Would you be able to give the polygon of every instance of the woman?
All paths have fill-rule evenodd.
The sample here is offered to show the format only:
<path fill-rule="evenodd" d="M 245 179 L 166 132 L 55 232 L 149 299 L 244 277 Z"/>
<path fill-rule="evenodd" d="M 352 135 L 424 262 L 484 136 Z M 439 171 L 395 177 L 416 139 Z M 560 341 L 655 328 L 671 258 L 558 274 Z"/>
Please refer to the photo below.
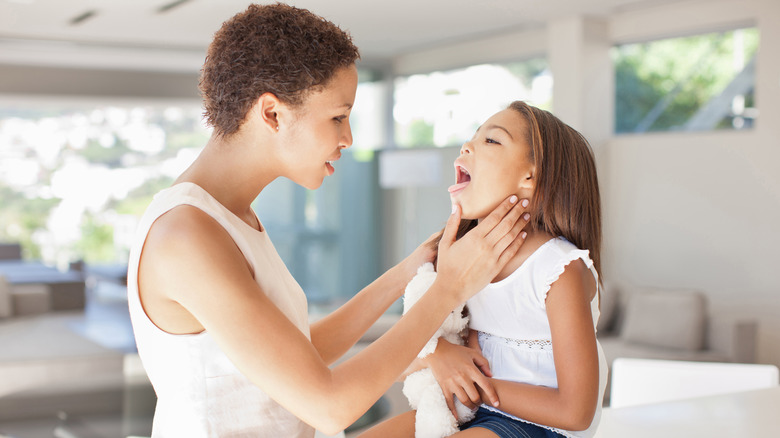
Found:
<path fill-rule="evenodd" d="M 333 369 L 329 368 L 402 293 L 418 265 L 434 256 L 424 244 L 331 315 L 309 327 L 305 295 L 287 271 L 250 204 L 275 178 L 284 177 L 312 190 L 334 171 L 333 164 L 352 141 L 348 120 L 358 84 L 355 63 L 359 55 L 349 36 L 335 25 L 303 9 L 278 4 L 265 6 L 253 5 L 223 24 L 210 45 L 200 82 L 208 121 L 214 128 L 213 135 L 195 162 L 167 189 L 157 195 L 142 219 L 130 260 L 128 278 L 129 305 L 139 352 L 158 397 L 152 436 L 188 436 L 312 437 L 313 427 L 332 434 L 343 429 L 365 412 L 406 368 L 449 312 L 485 285 L 517 251 L 523 240 L 517 237 L 525 223 L 516 197 L 505 201 L 470 238 L 453 242 L 460 211 L 454 209 L 439 248 L 439 279 L 417 308 L 364 351 Z"/>

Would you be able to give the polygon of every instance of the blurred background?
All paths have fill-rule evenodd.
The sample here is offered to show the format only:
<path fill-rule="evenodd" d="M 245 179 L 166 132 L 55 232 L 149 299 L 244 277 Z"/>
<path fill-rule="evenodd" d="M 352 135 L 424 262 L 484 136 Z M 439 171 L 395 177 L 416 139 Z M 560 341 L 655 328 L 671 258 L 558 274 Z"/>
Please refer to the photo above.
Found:
<path fill-rule="evenodd" d="M 648 287 L 699 291 L 706 299 L 708 311 L 756 321 L 753 361 L 780 365 L 780 231 L 780 3 L 774 0 L 442 0 L 378 2 L 299 0 L 288 3 L 314 11 L 350 32 L 361 51 L 357 97 L 351 120 L 354 142 L 320 190 L 310 192 L 285 180 L 275 181 L 253 204 L 288 266 L 307 294 L 314 315 L 341 304 L 443 226 L 450 209 L 446 187 L 454 181 L 452 163 L 461 145 L 487 117 L 518 99 L 553 112 L 590 139 L 599 166 L 604 218 L 604 279 L 616 288 Z M 135 348 L 126 318 L 123 278 L 135 226 L 154 193 L 167 186 L 195 158 L 211 134 L 203 122 L 197 83 L 206 48 L 221 22 L 245 8 L 249 2 L 233 0 L 0 0 L 0 241 L 19 248 L 0 269 L 17 298 L 9 298 L 5 318 L 0 318 L 0 350 L 16 351 L 24 329 L 7 327 L 33 317 L 76 312 L 68 327 L 103 346 L 131 353 Z M 79 272 L 84 283 L 84 301 L 58 309 L 51 296 L 46 306 L 34 300 L 36 282 L 20 274 L 19 262 L 54 275 Z M 45 358 L 48 346 L 16 356 Z"/>

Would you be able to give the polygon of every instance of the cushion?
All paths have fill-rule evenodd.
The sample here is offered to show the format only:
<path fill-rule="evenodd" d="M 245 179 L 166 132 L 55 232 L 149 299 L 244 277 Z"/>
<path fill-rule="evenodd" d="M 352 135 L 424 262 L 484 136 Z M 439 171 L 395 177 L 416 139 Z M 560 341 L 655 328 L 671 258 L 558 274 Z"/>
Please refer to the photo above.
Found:
<path fill-rule="evenodd" d="M 692 351 L 701 350 L 704 345 L 706 319 L 705 299 L 702 293 L 695 291 L 651 290 L 643 290 L 632 293 L 628 298 L 620 337 L 626 341 L 659 347 Z"/>
<path fill-rule="evenodd" d="M 51 308 L 50 292 L 48 286 L 41 284 L 21 284 L 12 286 L 12 304 L 14 316 L 22 316 L 39 314 L 49 312 Z"/>

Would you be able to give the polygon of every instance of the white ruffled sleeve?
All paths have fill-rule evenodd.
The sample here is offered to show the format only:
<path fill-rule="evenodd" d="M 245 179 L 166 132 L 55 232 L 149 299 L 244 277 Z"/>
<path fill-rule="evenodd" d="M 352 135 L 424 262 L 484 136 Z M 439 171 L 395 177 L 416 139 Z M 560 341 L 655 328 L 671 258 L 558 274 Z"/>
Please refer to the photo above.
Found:
<path fill-rule="evenodd" d="M 593 268 L 593 262 L 589 256 L 589 251 L 580 249 L 565 239 L 561 237 L 553 241 L 554 249 L 550 251 L 546 251 L 544 255 L 548 259 L 539 265 L 550 266 L 543 276 L 541 275 L 536 278 L 537 283 L 534 289 L 537 294 L 537 299 L 543 304 L 552 285 L 560 276 L 568 265 L 572 262 L 578 259 L 583 260 L 589 270 L 591 271 L 598 282 L 598 276 L 596 272 Z"/>

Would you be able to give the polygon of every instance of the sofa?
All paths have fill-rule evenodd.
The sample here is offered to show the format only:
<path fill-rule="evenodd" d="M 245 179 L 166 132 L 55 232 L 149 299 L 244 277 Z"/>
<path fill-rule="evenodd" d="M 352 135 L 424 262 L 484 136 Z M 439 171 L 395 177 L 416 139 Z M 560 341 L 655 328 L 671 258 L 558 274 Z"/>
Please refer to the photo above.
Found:
<path fill-rule="evenodd" d="M 81 310 L 85 308 L 86 302 L 86 282 L 84 274 L 75 270 L 61 271 L 38 262 L 30 262 L 19 260 L 0 260 L 0 318 L 32 315 L 56 311 Z"/>
<path fill-rule="evenodd" d="M 742 318 L 724 314 L 714 314 L 709 311 L 706 295 L 700 291 L 684 289 L 667 289 L 618 285 L 606 283 L 601 292 L 601 316 L 597 326 L 597 335 L 610 367 L 615 359 L 620 357 L 694 361 L 754 363 L 756 358 L 757 321 L 750 318 Z M 609 387 L 605 397 L 609 398 Z"/>

